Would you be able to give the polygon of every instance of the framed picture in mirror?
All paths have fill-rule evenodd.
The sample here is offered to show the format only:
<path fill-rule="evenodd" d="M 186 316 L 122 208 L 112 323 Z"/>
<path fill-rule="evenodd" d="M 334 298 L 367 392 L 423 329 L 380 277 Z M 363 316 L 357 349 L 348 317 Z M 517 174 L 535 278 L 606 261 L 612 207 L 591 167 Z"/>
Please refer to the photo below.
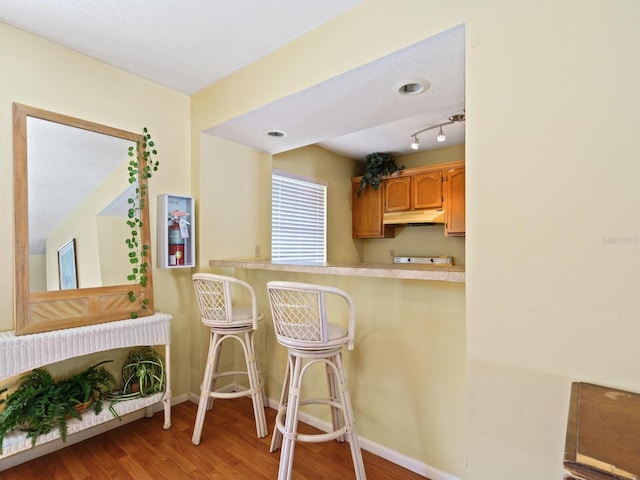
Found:
<path fill-rule="evenodd" d="M 75 239 L 71 239 L 58 249 L 58 265 L 60 286 L 60 290 L 76 289 L 78 285 L 77 276 Z"/>

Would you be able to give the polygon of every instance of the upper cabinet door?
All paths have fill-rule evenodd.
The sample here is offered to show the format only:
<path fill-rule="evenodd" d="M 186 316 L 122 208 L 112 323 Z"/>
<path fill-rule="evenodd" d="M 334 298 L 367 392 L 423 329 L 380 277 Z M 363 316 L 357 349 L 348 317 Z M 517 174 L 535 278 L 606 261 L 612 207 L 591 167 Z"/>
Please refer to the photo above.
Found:
<path fill-rule="evenodd" d="M 411 184 L 411 176 L 394 176 L 383 180 L 384 196 L 384 211 L 387 212 L 411 210 L 411 196 L 410 192 Z"/>
<path fill-rule="evenodd" d="M 466 231 L 465 218 L 465 167 L 452 169 L 447 171 L 446 188 L 447 192 L 446 196 L 445 217 L 446 215 L 445 232 L 446 236 L 465 236 Z"/>
<path fill-rule="evenodd" d="M 361 177 L 352 179 L 352 238 L 387 238 L 394 237 L 395 231 L 393 227 L 383 225 L 383 220 L 382 216 L 383 208 L 383 187 L 375 191 L 369 184 L 358 196 L 358 191 Z"/>
<path fill-rule="evenodd" d="M 443 193 L 442 189 L 443 179 L 443 171 L 420 174 L 411 176 L 412 205 L 412 209 L 426 209 L 441 208 L 443 204 Z"/>

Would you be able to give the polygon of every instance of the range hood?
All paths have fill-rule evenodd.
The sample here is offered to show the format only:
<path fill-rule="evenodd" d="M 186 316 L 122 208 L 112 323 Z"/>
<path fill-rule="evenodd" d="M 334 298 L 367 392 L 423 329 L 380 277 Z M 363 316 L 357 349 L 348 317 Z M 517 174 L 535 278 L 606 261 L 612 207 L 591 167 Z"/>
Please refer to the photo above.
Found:
<path fill-rule="evenodd" d="M 392 212 L 384 213 L 383 218 L 383 225 L 417 225 L 440 224 L 445 224 L 445 213 L 444 209 L 435 209 L 433 210 L 420 210 L 414 211 Z"/>

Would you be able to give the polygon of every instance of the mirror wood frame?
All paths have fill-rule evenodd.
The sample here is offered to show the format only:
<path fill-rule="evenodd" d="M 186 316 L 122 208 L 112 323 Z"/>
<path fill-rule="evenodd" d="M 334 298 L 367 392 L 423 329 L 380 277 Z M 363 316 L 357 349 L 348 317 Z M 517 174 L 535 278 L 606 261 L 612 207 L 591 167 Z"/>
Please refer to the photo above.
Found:
<path fill-rule="evenodd" d="M 148 264 L 147 281 L 145 288 L 138 284 L 129 284 L 68 290 L 31 292 L 29 284 L 29 233 L 28 186 L 27 117 L 34 117 L 136 142 L 140 159 L 143 152 L 142 135 L 13 102 L 14 207 L 15 265 L 15 335 L 22 335 L 128 319 L 135 311 L 140 318 L 154 313 L 151 250 L 147 251 L 146 259 Z M 140 215 L 142 226 L 140 243 L 151 245 L 149 221 L 149 194 L 147 193 Z M 138 183 L 141 187 L 146 181 L 139 172 Z M 132 302 L 129 297 L 130 290 L 134 292 L 137 301 Z M 145 309 L 141 308 L 143 299 L 149 299 Z M 123 160 L 129 153 L 123 152 Z"/>

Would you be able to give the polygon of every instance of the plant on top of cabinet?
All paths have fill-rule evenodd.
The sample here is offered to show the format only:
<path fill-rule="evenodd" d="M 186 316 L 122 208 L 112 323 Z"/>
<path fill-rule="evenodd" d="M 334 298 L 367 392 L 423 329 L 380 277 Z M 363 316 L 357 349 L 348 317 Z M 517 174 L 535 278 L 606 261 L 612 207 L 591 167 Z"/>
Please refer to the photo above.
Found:
<path fill-rule="evenodd" d="M 143 224 L 140 215 L 144 208 L 147 192 L 147 181 L 158 169 L 159 161 L 152 158 L 157 154 L 157 150 L 153 148 L 155 144 L 146 126 L 143 130 L 142 144 L 137 146 L 137 152 L 133 145 L 129 147 L 128 154 L 131 158 L 128 168 L 130 185 L 138 182 L 140 171 L 142 180 L 136 187 L 134 195 L 128 199 L 129 206 L 127 224 L 131 230 L 131 236 L 125 240 L 129 250 L 128 257 L 132 267 L 132 273 L 127 276 L 128 280 L 138 283 L 142 288 L 147 286 L 147 273 L 149 265 L 146 259 L 149 252 L 149 244 L 140 244 L 141 232 Z M 149 298 L 142 298 L 141 309 L 145 310 L 149 302 Z M 128 293 L 131 302 L 136 302 L 137 298 L 133 290 Z M 131 318 L 138 318 L 138 312 L 131 312 Z"/>
<path fill-rule="evenodd" d="M 358 196 L 365 189 L 367 184 L 371 185 L 374 190 L 378 190 L 381 184 L 382 177 L 391 175 L 404 169 L 404 166 L 397 166 L 393 155 L 389 153 L 379 152 L 375 152 L 366 156 L 366 159 L 364 165 L 364 171 L 358 191 Z"/>

